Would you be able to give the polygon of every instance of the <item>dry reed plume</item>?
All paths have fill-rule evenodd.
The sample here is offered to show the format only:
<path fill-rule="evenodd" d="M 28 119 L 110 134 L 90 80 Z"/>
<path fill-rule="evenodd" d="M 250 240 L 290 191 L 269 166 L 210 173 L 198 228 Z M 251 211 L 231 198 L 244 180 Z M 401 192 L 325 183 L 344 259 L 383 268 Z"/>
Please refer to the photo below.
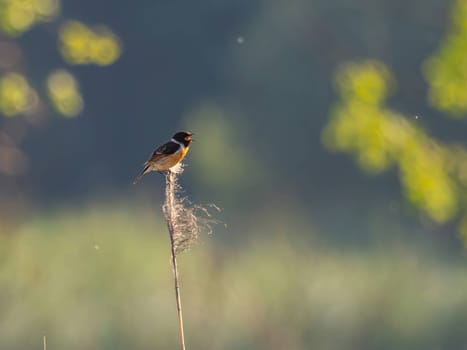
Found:
<path fill-rule="evenodd" d="M 177 255 L 189 249 L 193 244 L 197 242 L 200 232 L 207 230 L 210 234 L 211 226 L 217 222 L 212 219 L 210 214 L 206 207 L 192 204 L 187 197 L 180 196 L 182 189 L 178 182 L 178 175 L 183 172 L 183 166 L 179 165 L 169 170 L 166 175 L 165 202 L 163 206 L 163 210 L 167 224 L 170 238 L 171 250 L 171 259 L 174 276 L 174 282 L 177 311 L 179 326 L 179 333 L 181 349 L 185 350 L 185 345 L 183 319 L 180 292 L 179 277 L 177 265 Z M 211 205 L 212 208 L 218 210 L 217 206 Z"/>

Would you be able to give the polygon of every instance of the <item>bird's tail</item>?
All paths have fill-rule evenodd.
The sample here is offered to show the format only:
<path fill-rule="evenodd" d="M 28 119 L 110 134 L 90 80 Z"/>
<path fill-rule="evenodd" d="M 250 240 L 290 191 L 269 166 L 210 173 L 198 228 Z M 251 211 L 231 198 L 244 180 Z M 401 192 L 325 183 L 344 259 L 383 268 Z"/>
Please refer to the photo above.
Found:
<path fill-rule="evenodd" d="M 149 171 L 150 165 L 146 165 L 139 175 L 134 179 L 133 184 L 134 184 L 138 183 L 143 176 L 143 175 Z"/>

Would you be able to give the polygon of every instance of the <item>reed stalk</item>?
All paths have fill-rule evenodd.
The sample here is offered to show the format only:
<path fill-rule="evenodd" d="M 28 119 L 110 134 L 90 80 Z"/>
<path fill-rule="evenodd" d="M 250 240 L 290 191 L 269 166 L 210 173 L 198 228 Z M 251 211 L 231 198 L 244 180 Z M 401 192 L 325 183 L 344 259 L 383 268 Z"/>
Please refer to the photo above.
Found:
<path fill-rule="evenodd" d="M 165 194 L 166 198 L 164 208 L 170 240 L 171 248 L 171 259 L 174 276 L 174 284 L 176 301 L 178 320 L 180 344 L 181 346 L 181 350 L 186 350 L 184 333 L 183 316 L 180 293 L 179 277 L 176 257 L 175 228 L 175 219 L 176 215 L 175 212 L 176 208 L 174 204 L 175 200 L 176 173 L 169 170 L 166 175 L 166 187 Z"/>
<path fill-rule="evenodd" d="M 205 206 L 192 204 L 187 198 L 181 195 L 182 189 L 178 182 L 178 177 L 183 171 L 183 167 L 180 163 L 179 165 L 166 172 L 165 179 L 165 200 L 163 208 L 170 239 L 171 253 L 171 261 L 174 277 L 174 284 L 177 310 L 179 334 L 181 350 L 186 350 L 185 341 L 183 317 L 180 293 L 180 288 L 179 275 L 177 263 L 177 256 L 181 253 L 187 250 L 198 241 L 198 237 L 202 231 L 209 233 L 212 232 L 211 226 L 220 222 L 213 219 L 208 209 L 214 209 L 218 211 L 218 207 L 214 205 Z"/>

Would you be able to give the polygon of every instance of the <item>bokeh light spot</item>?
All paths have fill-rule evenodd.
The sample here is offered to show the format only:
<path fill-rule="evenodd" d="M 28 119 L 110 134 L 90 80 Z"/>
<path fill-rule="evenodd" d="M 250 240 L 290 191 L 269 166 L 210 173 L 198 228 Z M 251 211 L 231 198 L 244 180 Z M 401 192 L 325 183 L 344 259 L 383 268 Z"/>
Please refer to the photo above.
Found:
<path fill-rule="evenodd" d="M 50 100 L 56 111 L 60 114 L 66 117 L 73 117 L 79 114 L 83 108 L 83 100 L 80 93 L 78 84 L 75 78 L 70 73 L 65 70 L 57 70 L 49 75 L 47 82 L 47 89 Z"/>
<path fill-rule="evenodd" d="M 0 30 L 6 34 L 12 36 L 16 36 L 21 34 L 29 29 L 34 25 L 40 22 L 50 21 L 58 15 L 60 9 L 58 0 L 0 0 Z"/>
<path fill-rule="evenodd" d="M 16 73 L 8 73 L 0 78 L 0 112 L 6 116 L 11 117 L 25 112 L 33 95 L 33 91 L 30 87 L 26 79 L 23 75 Z"/>
<path fill-rule="evenodd" d="M 69 21 L 64 24 L 60 30 L 60 51 L 64 59 L 71 64 L 95 64 L 103 66 L 109 65 L 115 62 L 121 56 L 121 45 L 117 36 L 109 29 L 104 27 L 100 27 L 93 29 L 77 21 Z"/>

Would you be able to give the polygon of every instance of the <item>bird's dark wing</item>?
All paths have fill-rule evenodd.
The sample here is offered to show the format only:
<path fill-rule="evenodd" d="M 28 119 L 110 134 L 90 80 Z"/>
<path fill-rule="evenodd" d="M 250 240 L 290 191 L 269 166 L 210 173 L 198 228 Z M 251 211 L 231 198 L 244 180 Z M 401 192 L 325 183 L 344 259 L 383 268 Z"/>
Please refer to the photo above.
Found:
<path fill-rule="evenodd" d="M 170 141 L 166 143 L 157 148 L 153 153 L 147 162 L 151 162 L 156 161 L 163 156 L 166 155 L 174 154 L 175 153 L 180 149 L 180 145 L 174 142 Z"/>

